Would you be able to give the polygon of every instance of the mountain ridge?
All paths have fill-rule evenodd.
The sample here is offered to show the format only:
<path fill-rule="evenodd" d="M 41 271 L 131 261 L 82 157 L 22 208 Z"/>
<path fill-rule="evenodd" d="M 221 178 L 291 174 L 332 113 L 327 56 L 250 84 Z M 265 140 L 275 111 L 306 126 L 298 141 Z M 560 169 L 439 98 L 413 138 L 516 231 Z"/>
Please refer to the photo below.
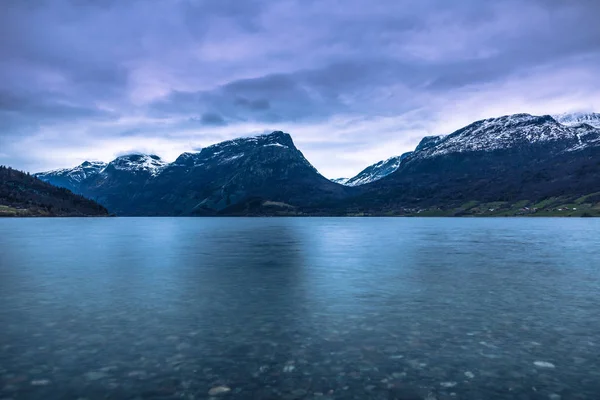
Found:
<path fill-rule="evenodd" d="M 323 177 L 295 146 L 290 135 L 281 131 L 273 131 L 272 133 L 238 138 L 214 144 L 194 153 L 183 153 L 172 163 L 164 163 L 158 156 L 146 155 L 125 155 L 113 160 L 97 173 L 84 180 L 60 180 L 65 173 L 63 169 L 56 177 L 51 173 L 36 174 L 41 178 L 102 202 L 111 210 L 123 215 L 208 215 L 217 214 L 237 203 L 265 196 L 264 201 L 270 201 L 271 207 L 292 201 L 300 205 L 308 205 L 324 197 L 340 198 L 345 194 L 344 189 Z"/>
<path fill-rule="evenodd" d="M 362 213 L 406 213 L 427 210 L 443 215 L 445 211 L 454 210 L 459 214 L 474 208 L 468 204 L 483 204 L 474 214 L 485 215 L 496 211 L 498 202 L 506 212 L 517 212 L 510 208 L 517 204 L 526 204 L 528 209 L 540 209 L 539 203 L 543 200 L 554 199 L 543 207 L 546 213 L 549 203 L 557 203 L 555 209 L 564 209 L 559 203 L 581 201 L 585 197 L 595 200 L 595 193 L 600 193 L 600 129 L 585 124 L 571 127 L 560 124 L 550 116 L 532 116 L 525 113 L 477 121 L 437 140 L 434 145 L 417 146 L 417 150 L 406 159 L 398 170 L 378 181 L 365 185 L 360 195 L 346 202 L 344 206 Z M 591 214 L 600 214 L 600 203 L 585 203 Z M 572 211 L 578 207 L 570 206 Z"/>
<path fill-rule="evenodd" d="M 554 195 L 571 194 L 586 195 L 600 190 L 600 165 L 593 160 L 600 147 L 600 130 L 586 123 L 570 125 L 561 124 L 550 115 L 515 114 L 476 121 L 450 134 L 424 137 L 413 151 L 374 164 L 341 184 L 323 178 L 295 146 L 290 135 L 281 131 L 230 140 L 206 147 L 195 153 L 183 153 L 172 163 L 165 163 L 156 156 L 145 156 L 143 164 L 149 161 L 154 169 L 140 168 L 140 172 L 124 171 L 124 179 L 107 167 L 99 173 L 81 181 L 70 181 L 78 192 L 100 201 L 111 209 L 125 215 L 241 215 L 262 213 L 280 215 L 344 215 L 357 213 L 393 213 L 413 207 L 456 206 L 463 200 L 502 201 L 533 200 Z M 553 168 L 572 181 L 554 175 Z M 361 184 L 347 185 L 353 179 Z M 46 179 L 53 178 L 47 174 L 39 174 Z"/>
<path fill-rule="evenodd" d="M 349 186 L 356 186 L 373 182 L 382 178 L 392 173 L 399 167 L 399 163 L 389 170 L 379 174 L 374 174 L 371 178 L 368 173 L 371 169 L 376 170 L 380 166 L 392 160 L 404 159 L 413 153 L 422 151 L 436 147 L 436 154 L 443 150 L 437 145 L 442 142 L 446 142 L 449 136 L 477 128 L 481 131 L 485 130 L 489 132 L 490 127 L 495 124 L 499 128 L 505 131 L 512 126 L 524 126 L 533 122 L 539 121 L 556 122 L 556 124 L 578 129 L 580 134 L 584 135 L 591 132 L 589 127 L 596 128 L 600 128 L 600 114 L 596 113 L 567 113 L 559 115 L 565 123 L 558 122 L 560 121 L 553 116 L 548 115 L 542 116 L 535 116 L 528 114 L 522 113 L 478 120 L 450 134 L 444 135 L 424 136 L 413 151 L 405 153 L 400 156 L 391 157 L 386 160 L 380 161 L 368 167 L 352 178 L 342 178 L 332 179 L 332 181 Z M 487 140 L 486 142 L 477 144 L 473 142 L 469 144 L 472 148 L 468 150 L 476 150 L 477 146 L 482 149 L 490 149 L 503 145 L 500 143 L 496 143 L 492 140 Z M 455 149 L 447 149 L 444 151 L 451 152 L 456 151 L 457 148 L 465 149 L 464 138 L 460 138 Z M 568 135 L 563 128 L 562 134 L 555 135 L 554 139 L 563 139 Z M 598 126 L 588 123 L 597 119 Z M 527 141 L 532 142 L 532 136 Z M 555 131 L 561 128 L 556 127 Z"/>

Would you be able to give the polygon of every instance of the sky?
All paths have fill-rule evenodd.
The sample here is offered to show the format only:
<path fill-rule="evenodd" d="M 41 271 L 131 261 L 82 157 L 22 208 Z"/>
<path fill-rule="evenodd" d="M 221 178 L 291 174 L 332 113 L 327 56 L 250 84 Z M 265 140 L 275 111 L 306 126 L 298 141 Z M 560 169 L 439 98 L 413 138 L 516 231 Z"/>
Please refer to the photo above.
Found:
<path fill-rule="evenodd" d="M 0 163 L 32 172 L 76 165 L 86 160 L 110 161 L 116 156 L 134 152 L 154 153 L 171 162 L 181 153 L 233 138 L 278 130 L 290 132 L 298 148 L 323 175 L 332 178 L 353 176 L 369 164 L 412 150 L 424 135 L 447 134 L 479 119 L 524 112 L 538 115 L 577 111 L 600 111 L 600 0 L 127 0 L 2 0 L 0 14 Z"/>

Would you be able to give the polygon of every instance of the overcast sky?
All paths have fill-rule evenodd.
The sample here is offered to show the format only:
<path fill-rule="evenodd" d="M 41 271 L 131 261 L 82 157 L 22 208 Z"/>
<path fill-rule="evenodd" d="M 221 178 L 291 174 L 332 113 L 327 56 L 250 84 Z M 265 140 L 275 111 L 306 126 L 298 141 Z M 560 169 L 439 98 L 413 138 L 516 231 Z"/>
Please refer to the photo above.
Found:
<path fill-rule="evenodd" d="M 183 152 L 231 138 L 275 130 L 289 131 L 299 149 L 327 177 L 352 176 L 369 164 L 413 149 L 423 135 L 446 134 L 475 120 L 520 112 L 543 114 L 574 111 L 600 111 L 600 0 L 173 0 L 163 1 L 133 0 L 1 0 L 0 8 L 0 163 L 31 171 L 76 165 L 87 159 L 108 160 L 128 152 L 152 152 L 170 161 Z"/>

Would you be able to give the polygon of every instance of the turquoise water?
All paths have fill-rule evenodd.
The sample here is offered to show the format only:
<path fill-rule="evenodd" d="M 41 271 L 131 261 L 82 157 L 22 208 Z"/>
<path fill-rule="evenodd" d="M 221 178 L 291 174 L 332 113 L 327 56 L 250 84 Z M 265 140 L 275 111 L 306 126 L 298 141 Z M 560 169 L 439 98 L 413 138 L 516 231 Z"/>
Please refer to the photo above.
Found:
<path fill-rule="evenodd" d="M 217 397 L 238 399 L 560 399 L 599 399 L 600 391 L 600 220 L 592 219 L 246 218 L 110 218 L 102 219 L 0 219 L 0 399 L 207 399 L 209 390 L 224 385 Z"/>

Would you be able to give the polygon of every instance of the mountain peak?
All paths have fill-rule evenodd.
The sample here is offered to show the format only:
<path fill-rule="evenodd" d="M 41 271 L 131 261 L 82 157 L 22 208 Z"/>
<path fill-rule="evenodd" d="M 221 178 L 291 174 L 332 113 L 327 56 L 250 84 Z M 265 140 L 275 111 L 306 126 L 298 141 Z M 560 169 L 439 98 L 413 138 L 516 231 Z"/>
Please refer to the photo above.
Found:
<path fill-rule="evenodd" d="M 211 158 L 216 156 L 223 157 L 232 157 L 243 154 L 246 150 L 253 149 L 260 147 L 278 147 L 295 149 L 295 146 L 290 135 L 281 131 L 275 131 L 271 133 L 245 137 L 242 137 L 222 142 L 203 148 L 199 154 L 200 157 L 205 158 Z"/>
<path fill-rule="evenodd" d="M 216 147 L 220 147 L 235 146 L 243 144 L 256 145 L 265 145 L 277 143 L 286 146 L 295 147 L 291 137 L 289 134 L 282 131 L 272 131 L 274 132 L 235 138 L 206 147 L 205 149 Z"/>
<path fill-rule="evenodd" d="M 167 165 L 167 163 L 161 160 L 159 156 L 151 154 L 151 155 L 135 153 L 119 156 L 109 163 L 109 166 L 116 170 L 134 172 L 139 172 L 141 171 L 148 172 L 152 175 L 155 175 Z"/>
<path fill-rule="evenodd" d="M 415 151 L 419 151 L 434 146 L 443 140 L 446 136 L 447 135 L 439 135 L 435 136 L 424 136 L 416 147 Z"/>
<path fill-rule="evenodd" d="M 196 158 L 199 153 L 200 152 L 185 152 L 180 155 L 176 159 L 173 164 L 179 166 L 193 166 L 195 163 Z"/>
<path fill-rule="evenodd" d="M 84 168 L 102 168 L 106 167 L 107 163 L 100 161 L 87 161 L 87 160 L 83 162 L 79 167 Z"/>
<path fill-rule="evenodd" d="M 136 153 L 132 153 L 128 154 L 125 154 L 117 157 L 112 161 L 119 160 L 130 160 L 134 162 L 142 162 L 145 160 L 150 159 L 158 161 L 161 161 L 160 157 L 156 155 L 152 154 Z"/>
<path fill-rule="evenodd" d="M 70 188 L 71 184 L 80 182 L 92 176 L 96 175 L 108 165 L 106 163 L 99 161 L 85 161 L 76 167 L 59 169 L 34 174 L 35 176 L 59 186 Z"/>

